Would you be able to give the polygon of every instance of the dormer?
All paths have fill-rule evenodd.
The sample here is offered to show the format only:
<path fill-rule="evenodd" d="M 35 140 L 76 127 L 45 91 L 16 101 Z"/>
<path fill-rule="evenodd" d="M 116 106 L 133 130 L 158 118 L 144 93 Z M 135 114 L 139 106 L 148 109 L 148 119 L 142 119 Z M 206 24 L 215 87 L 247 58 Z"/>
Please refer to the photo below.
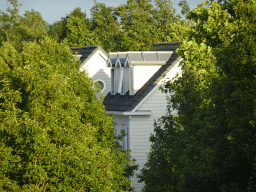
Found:
<path fill-rule="evenodd" d="M 171 51 L 145 51 L 143 52 L 124 52 L 110 53 L 107 62 L 107 67 L 111 67 L 111 94 L 115 94 L 118 93 L 122 95 L 129 91 L 129 94 L 132 95 L 136 93 L 158 70 L 161 66 L 166 64 L 173 52 Z"/>

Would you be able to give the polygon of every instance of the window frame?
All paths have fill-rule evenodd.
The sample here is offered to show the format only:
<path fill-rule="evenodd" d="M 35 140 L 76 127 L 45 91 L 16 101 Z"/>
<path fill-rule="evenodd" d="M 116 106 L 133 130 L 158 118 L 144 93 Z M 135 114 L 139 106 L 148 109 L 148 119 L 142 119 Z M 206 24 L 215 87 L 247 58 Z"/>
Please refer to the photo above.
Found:
<path fill-rule="evenodd" d="M 100 92 L 101 92 L 101 93 L 105 91 L 106 87 L 106 83 L 101 79 L 96 79 L 95 81 L 94 79 L 93 87 L 96 91 L 96 86 L 95 86 L 97 82 L 101 82 L 103 85 L 103 87 Z"/>

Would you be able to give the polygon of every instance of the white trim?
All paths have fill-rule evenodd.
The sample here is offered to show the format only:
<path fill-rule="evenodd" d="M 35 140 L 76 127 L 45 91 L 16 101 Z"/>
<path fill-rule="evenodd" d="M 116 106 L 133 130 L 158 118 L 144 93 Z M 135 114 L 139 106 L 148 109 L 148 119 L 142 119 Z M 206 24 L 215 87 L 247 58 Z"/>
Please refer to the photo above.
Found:
<path fill-rule="evenodd" d="M 121 67 L 121 62 L 119 56 L 120 55 L 117 55 L 115 67 L 119 67 L 117 66 Z"/>
<path fill-rule="evenodd" d="M 106 55 L 104 54 L 99 50 L 97 51 L 99 51 L 99 55 L 106 61 L 107 61 L 108 57 L 104 56 Z"/>
<path fill-rule="evenodd" d="M 127 118 L 129 118 L 128 131 L 127 135 L 128 133 L 128 142 L 129 140 L 128 145 L 128 150 L 132 150 L 131 145 L 132 147 L 131 142 L 132 142 L 131 137 L 132 139 L 131 135 L 132 131 L 131 130 L 131 115 Z"/>
<path fill-rule="evenodd" d="M 136 65 L 145 65 L 143 66 L 152 65 L 165 65 L 167 61 L 130 61 L 130 64 L 131 66 Z"/>
<path fill-rule="evenodd" d="M 151 110 L 139 110 L 134 112 L 132 111 L 106 111 L 106 114 L 121 115 L 129 116 L 136 115 L 148 116 L 152 115 L 152 114 Z"/>
<path fill-rule="evenodd" d="M 135 93 L 134 88 L 134 68 L 133 67 L 129 67 L 129 79 L 128 77 L 129 81 L 129 93 L 130 95 L 134 95 L 134 91 Z"/>
<path fill-rule="evenodd" d="M 112 68 L 110 70 L 111 75 L 110 73 L 111 77 L 111 94 L 113 95 L 115 92 L 115 70 L 116 69 Z"/>
<path fill-rule="evenodd" d="M 124 66 L 125 67 L 127 67 L 125 66 L 130 67 L 130 60 L 128 56 L 128 53 L 125 61 Z"/>
<path fill-rule="evenodd" d="M 157 88 L 159 88 L 160 84 L 159 82 L 144 98 L 140 101 L 140 103 L 131 111 L 134 112 L 146 101 Z"/>
<path fill-rule="evenodd" d="M 106 66 L 108 67 L 112 67 L 112 64 L 110 58 L 108 58 L 108 60 L 106 62 Z"/>
<path fill-rule="evenodd" d="M 103 83 L 103 89 L 100 91 L 103 92 L 106 88 L 106 83 L 101 79 L 98 79 L 94 80 L 93 86 L 95 90 L 96 89 L 95 84 L 98 80 L 99 81 Z"/>
<path fill-rule="evenodd" d="M 121 91 L 123 83 L 123 78 L 124 68 L 120 68 L 120 73 L 119 82 L 118 93 L 121 93 Z"/>

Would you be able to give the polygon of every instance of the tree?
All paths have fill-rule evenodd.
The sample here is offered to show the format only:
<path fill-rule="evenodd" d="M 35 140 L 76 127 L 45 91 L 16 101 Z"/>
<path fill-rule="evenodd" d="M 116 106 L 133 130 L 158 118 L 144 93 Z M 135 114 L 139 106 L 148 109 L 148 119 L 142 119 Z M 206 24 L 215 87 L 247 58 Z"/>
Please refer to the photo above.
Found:
<path fill-rule="evenodd" d="M 187 15 L 189 14 L 190 10 L 189 6 L 186 1 L 187 0 L 181 0 L 179 4 L 178 3 L 179 7 L 183 8 L 182 9 L 181 11 L 182 15 L 188 16 Z"/>
<path fill-rule="evenodd" d="M 91 9 L 92 18 L 91 23 L 91 32 L 92 30 L 94 34 L 97 34 L 97 38 L 100 45 L 108 52 L 114 51 L 118 51 L 122 50 L 122 42 L 124 37 L 124 33 L 122 32 L 118 21 L 116 17 L 113 15 L 114 9 L 113 7 L 107 6 L 103 3 L 98 3 L 94 0 L 94 5 Z"/>
<path fill-rule="evenodd" d="M 103 3 L 98 3 L 94 0 L 94 5 L 91 10 L 92 18 L 89 22 L 86 16 L 86 14 L 82 12 L 80 8 L 75 9 L 73 12 L 66 17 L 50 26 L 48 34 L 59 42 L 65 41 L 71 46 L 78 46 L 96 44 L 101 45 L 107 52 L 120 51 L 149 50 L 155 42 L 165 42 L 181 40 L 183 39 L 189 26 L 187 21 L 181 20 L 181 17 L 178 15 L 170 0 L 131 0 L 127 1 L 127 4 L 114 7 L 107 6 Z M 187 12 L 189 8 L 185 0 L 182 5 Z"/>
<path fill-rule="evenodd" d="M 33 10 L 29 11 L 25 11 L 24 17 L 19 14 L 19 8 L 22 4 L 19 4 L 17 0 L 8 0 L 8 2 L 13 6 L 13 10 L 9 6 L 6 11 L 7 12 L 4 12 L 0 10 L 0 46 L 6 41 L 13 45 L 17 50 L 21 50 L 21 43 L 19 42 L 26 41 L 38 41 L 43 38 L 42 37 L 47 35 L 48 25 L 42 18 L 41 14 L 38 12 Z"/>
<path fill-rule="evenodd" d="M 90 28 L 90 23 L 88 19 L 87 18 L 86 12 L 82 12 L 80 7 L 75 8 L 70 14 L 58 21 L 50 25 L 49 26 L 48 35 L 59 43 L 64 41 L 64 42 L 70 46 L 85 46 L 99 44 L 99 42 Z"/>
<path fill-rule="evenodd" d="M 19 15 L 19 7 L 22 5 L 18 4 L 18 1 L 16 0 L 10 0 L 6 1 L 9 2 L 13 7 L 13 9 L 12 10 L 9 6 L 6 11 L 7 12 L 4 12 L 0 10 L 0 46 L 6 41 L 15 45 L 16 44 L 20 41 L 20 35 L 18 30 L 17 29 L 17 24 L 18 26 L 20 16 Z"/>
<path fill-rule="evenodd" d="M 126 177 L 126 170 L 131 163 L 126 157 L 129 153 L 118 150 L 114 144 L 112 118 L 105 115 L 104 106 L 97 100 L 96 93 L 92 88 L 92 83 L 85 73 L 78 70 L 80 62 L 75 60 L 67 46 L 57 43 L 49 38 L 45 38 L 38 43 L 34 42 L 26 42 L 21 46 L 23 51 L 19 52 L 10 44 L 6 41 L 0 49 L 0 140 L 0 188 L 7 191 L 124 191 L 128 190 L 130 182 Z"/>
<path fill-rule="evenodd" d="M 126 5 L 121 5 L 116 8 L 115 13 L 117 17 L 121 22 L 121 27 L 125 34 L 124 42 L 127 50 L 149 50 L 155 42 L 159 42 L 174 41 L 182 39 L 179 32 L 176 32 L 181 29 L 182 33 L 185 33 L 184 27 L 180 25 L 180 17 L 177 15 L 175 15 L 176 10 L 172 7 L 172 3 L 168 0 L 160 1 L 161 0 L 156 0 L 152 2 L 152 0 L 129 0 Z"/>
<path fill-rule="evenodd" d="M 89 23 L 87 19 L 86 14 L 81 11 L 81 7 L 80 9 L 79 7 L 75 9 L 64 19 L 66 20 L 64 31 L 61 32 L 63 33 L 62 35 L 63 41 L 69 45 L 70 46 L 75 46 L 73 47 L 80 46 L 86 46 L 96 44 L 98 44 L 94 37 L 94 33 L 91 32 L 89 28 Z M 57 27 L 59 26 L 58 24 Z"/>
<path fill-rule="evenodd" d="M 183 57 L 182 66 L 182 76 L 166 82 L 162 90 L 172 94 L 168 101 L 168 114 L 155 123 L 155 132 L 151 137 L 152 145 L 149 159 L 140 176 L 141 181 L 145 182 L 145 191 L 152 191 L 152 187 L 166 191 L 206 191 L 235 192 L 254 191 L 256 184 L 256 150 L 255 141 L 256 137 L 255 122 L 256 101 L 254 96 L 256 83 L 255 78 L 256 71 L 255 58 L 256 43 L 255 34 L 255 20 L 254 15 L 256 11 L 255 1 L 232 0 L 228 6 L 233 6 L 234 14 L 229 14 L 229 9 L 214 2 L 209 6 L 205 3 L 200 5 L 188 15 L 196 24 L 189 32 L 188 37 L 177 52 Z M 173 114 L 172 110 L 178 110 L 177 115 Z M 165 167 L 165 172 L 161 172 L 161 167 Z M 160 181 L 159 186 L 155 180 Z"/>
<path fill-rule="evenodd" d="M 91 33 L 91 32 L 86 24 L 85 20 L 82 18 L 76 17 L 78 16 L 71 15 L 70 17 L 69 15 L 68 21 L 66 26 L 67 28 L 67 34 L 64 40 L 70 47 L 84 46 L 93 45 L 95 42 L 93 33 Z"/>
<path fill-rule="evenodd" d="M 44 21 L 40 13 L 32 9 L 31 11 L 25 11 L 24 17 L 21 17 L 20 20 L 20 25 L 19 30 L 22 35 L 22 39 L 20 40 L 30 41 L 34 41 L 38 42 L 39 40 L 43 38 L 43 36 L 47 36 L 48 24 L 46 21 Z"/>
<path fill-rule="evenodd" d="M 66 36 L 66 31 L 67 33 L 66 27 L 67 23 L 67 19 L 62 18 L 61 20 L 49 25 L 49 30 L 47 32 L 48 36 L 55 40 L 59 43 L 61 43 L 64 39 Z"/>

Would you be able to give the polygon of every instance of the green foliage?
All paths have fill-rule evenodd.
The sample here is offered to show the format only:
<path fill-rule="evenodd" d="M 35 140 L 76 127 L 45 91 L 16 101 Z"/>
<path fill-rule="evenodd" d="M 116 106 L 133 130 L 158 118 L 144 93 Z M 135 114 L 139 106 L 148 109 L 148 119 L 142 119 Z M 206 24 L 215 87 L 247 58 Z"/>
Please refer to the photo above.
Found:
<path fill-rule="evenodd" d="M 179 15 L 175 15 L 176 10 L 172 6 L 171 0 L 155 0 L 153 3 L 151 0 L 143 1 L 133 0 L 129 0 L 126 5 L 121 5 L 117 7 L 115 13 L 121 22 L 122 29 L 125 33 L 125 37 L 124 41 L 125 45 L 124 49 L 131 50 L 149 50 L 155 42 L 166 42 L 173 41 L 182 40 L 184 35 L 187 28 L 186 23 L 181 23 Z"/>
<path fill-rule="evenodd" d="M 185 16 L 189 14 L 190 10 L 189 5 L 188 5 L 186 0 L 181 0 L 179 4 L 178 3 L 179 7 L 183 8 L 182 9 L 181 11 L 182 15 L 186 15 Z"/>
<path fill-rule="evenodd" d="M 12 10 L 9 6 L 6 11 L 7 12 L 4 12 L 0 10 L 0 46 L 6 41 L 14 46 L 17 50 L 21 50 L 21 42 L 24 41 L 36 41 L 38 42 L 44 36 L 47 34 L 48 27 L 47 24 L 42 18 L 40 13 L 32 9 L 31 11 L 25 11 L 25 12 L 24 16 L 20 16 L 19 13 L 19 5 L 17 0 L 8 0 L 8 2 L 13 6 Z"/>
<path fill-rule="evenodd" d="M 197 192 L 206 191 L 235 192 L 256 191 L 256 150 L 255 142 L 256 138 L 255 123 L 256 100 L 255 96 L 256 54 L 255 23 L 256 6 L 254 0 L 246 1 L 234 1 L 229 4 L 235 12 L 232 16 L 226 6 L 219 6 L 217 2 L 213 2 L 209 7 L 202 7 L 207 4 L 198 5 L 197 9 L 192 10 L 189 17 L 197 24 L 189 31 L 189 35 L 177 52 L 183 57 L 182 65 L 182 76 L 166 82 L 162 90 L 171 94 L 168 100 L 168 114 L 155 123 L 155 132 L 150 138 L 152 145 L 149 160 L 143 169 L 140 179 L 146 183 L 144 191 L 192 191 Z M 178 114 L 173 114 L 176 109 Z"/>
<path fill-rule="evenodd" d="M 58 21 L 50 25 L 49 26 L 48 35 L 59 43 L 65 41 L 68 45 L 73 46 L 82 46 L 94 44 L 94 38 L 93 34 L 89 29 L 89 22 L 87 18 L 86 13 L 82 11 L 80 7 L 75 8 L 70 14 Z"/>
<path fill-rule="evenodd" d="M 35 11 L 33 9 L 30 11 L 25 11 L 24 17 L 21 17 L 20 20 L 20 24 L 19 30 L 22 34 L 22 40 L 29 41 L 35 41 L 37 42 L 45 36 L 46 36 L 48 28 L 48 23 L 43 20 L 41 15 L 39 12 Z"/>
<path fill-rule="evenodd" d="M 86 13 L 83 13 L 80 8 L 77 8 L 73 10 L 70 15 L 66 17 L 65 29 L 63 36 L 62 34 L 63 42 L 67 43 L 70 47 L 85 46 L 96 44 L 98 44 L 98 40 L 97 42 L 94 36 L 95 36 L 93 32 L 89 30 L 89 23 L 86 17 Z"/>
<path fill-rule="evenodd" d="M 98 3 L 94 0 L 94 5 L 91 9 L 92 18 L 91 25 L 91 30 L 96 34 L 97 40 L 99 40 L 98 44 L 99 44 L 108 52 L 114 51 L 121 50 L 122 41 L 124 37 L 124 33 L 122 32 L 119 24 L 117 18 L 113 15 L 114 9 L 113 7 L 108 7 L 103 3 Z"/>
<path fill-rule="evenodd" d="M 65 18 L 51 25 L 48 34 L 59 42 L 65 41 L 71 46 L 79 46 L 97 44 L 102 46 L 107 52 L 120 51 L 149 50 L 155 42 L 165 42 L 182 40 L 186 36 L 186 32 L 189 28 L 189 25 L 187 21 L 182 21 L 180 16 L 176 14 L 176 11 L 170 0 L 148 0 L 144 1 L 134 0 L 130 0 L 124 5 L 120 5 L 115 8 L 107 6 L 103 3 L 98 3 L 94 0 L 94 5 L 91 9 L 92 18 L 90 22 L 86 18 L 86 14 L 82 13 L 80 8 L 75 9 L 74 11 Z M 184 0 L 183 4 L 184 10 L 188 11 L 190 9 Z"/>
<path fill-rule="evenodd" d="M 93 35 L 89 30 L 88 26 L 86 24 L 85 19 L 74 15 L 70 15 L 72 16 L 69 16 L 66 26 L 67 30 L 65 40 L 64 38 L 64 42 L 68 44 L 70 47 L 85 46 L 91 45 L 95 43 Z"/>
<path fill-rule="evenodd" d="M 45 38 L 38 43 L 34 42 L 26 42 L 21 46 L 23 51 L 19 52 L 6 41 L 0 49 L 0 166 L 0 189 L 7 191 L 128 191 L 131 182 L 126 178 L 125 169 L 129 168 L 131 162 L 126 156 L 130 154 L 119 150 L 114 145 L 112 118 L 105 115 L 104 106 L 97 100 L 96 93 L 92 88 L 92 83 L 86 74 L 78 71 L 79 62 L 70 62 L 74 59 L 67 46 L 57 43 L 49 38 Z"/>

